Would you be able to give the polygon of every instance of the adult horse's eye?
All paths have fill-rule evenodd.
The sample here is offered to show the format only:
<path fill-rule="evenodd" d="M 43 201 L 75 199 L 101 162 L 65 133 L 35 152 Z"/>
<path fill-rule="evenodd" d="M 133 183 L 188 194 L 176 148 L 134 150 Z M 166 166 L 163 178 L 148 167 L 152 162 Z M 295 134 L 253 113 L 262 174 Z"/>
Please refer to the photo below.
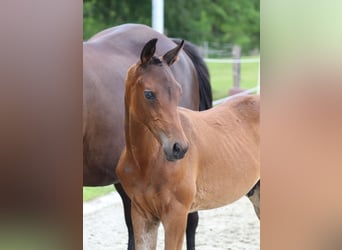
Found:
<path fill-rule="evenodd" d="M 144 93 L 144 95 L 147 100 L 152 101 L 156 99 L 154 98 L 156 98 L 154 93 L 153 92 L 149 90 L 145 90 Z"/>

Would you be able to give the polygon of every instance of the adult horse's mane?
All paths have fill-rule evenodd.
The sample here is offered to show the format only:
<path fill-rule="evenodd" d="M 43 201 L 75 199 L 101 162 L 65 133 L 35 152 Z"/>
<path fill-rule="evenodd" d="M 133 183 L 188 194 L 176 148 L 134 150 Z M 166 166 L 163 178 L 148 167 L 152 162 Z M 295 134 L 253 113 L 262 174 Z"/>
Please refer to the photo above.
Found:
<path fill-rule="evenodd" d="M 206 110 L 212 107 L 212 102 L 213 100 L 211 87 L 210 82 L 210 75 L 207 67 L 204 61 L 200 55 L 196 47 L 192 44 L 187 41 L 184 41 L 184 44 L 183 49 L 192 61 L 194 63 L 199 83 L 200 105 L 199 110 L 201 111 Z M 181 42 L 181 39 L 173 39 L 173 40 L 178 46 Z"/>

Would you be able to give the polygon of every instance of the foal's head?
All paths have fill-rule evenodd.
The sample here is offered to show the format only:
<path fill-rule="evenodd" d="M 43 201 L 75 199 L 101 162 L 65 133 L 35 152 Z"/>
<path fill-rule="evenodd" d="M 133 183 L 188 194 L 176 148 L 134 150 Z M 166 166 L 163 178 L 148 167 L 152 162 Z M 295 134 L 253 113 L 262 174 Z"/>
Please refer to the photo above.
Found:
<path fill-rule="evenodd" d="M 173 49 L 169 51 L 161 57 L 154 56 L 157 39 L 151 39 L 144 47 L 140 56 L 140 61 L 129 68 L 126 83 L 126 105 L 129 110 L 130 115 L 143 124 L 149 129 L 157 140 L 162 145 L 167 161 L 173 161 L 182 159 L 187 151 L 189 144 L 182 128 L 177 108 L 182 90 L 181 86 L 175 79 L 169 67 L 177 61 L 178 54 L 183 46 L 183 42 Z"/>

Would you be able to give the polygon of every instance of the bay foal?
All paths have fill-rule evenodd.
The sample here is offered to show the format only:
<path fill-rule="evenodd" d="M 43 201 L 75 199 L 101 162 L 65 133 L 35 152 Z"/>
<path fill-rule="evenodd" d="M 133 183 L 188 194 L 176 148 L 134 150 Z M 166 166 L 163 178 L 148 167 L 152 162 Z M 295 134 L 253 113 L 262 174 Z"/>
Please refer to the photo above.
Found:
<path fill-rule="evenodd" d="M 260 178 L 259 152 L 259 96 L 238 97 L 233 100 L 222 104 L 208 111 L 198 112 L 178 107 L 179 98 L 182 92 L 181 86 L 175 79 L 170 69 L 177 60 L 177 56 L 184 43 L 181 43 L 161 57 L 154 56 L 157 39 L 152 39 L 144 47 L 140 56 L 140 60 L 129 68 L 126 79 L 125 102 L 125 135 L 126 145 L 119 161 L 116 172 L 132 203 L 132 217 L 136 250 L 156 249 L 158 227 L 161 221 L 165 230 L 165 250 L 180 250 L 182 247 L 188 212 L 219 207 L 233 202 L 246 194 Z"/>

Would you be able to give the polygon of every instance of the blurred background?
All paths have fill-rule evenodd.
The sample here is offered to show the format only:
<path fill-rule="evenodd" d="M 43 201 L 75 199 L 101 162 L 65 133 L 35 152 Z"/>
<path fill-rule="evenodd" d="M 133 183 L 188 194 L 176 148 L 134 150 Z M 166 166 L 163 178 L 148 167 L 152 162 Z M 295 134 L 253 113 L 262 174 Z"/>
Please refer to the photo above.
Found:
<path fill-rule="evenodd" d="M 202 47 L 207 46 L 211 49 L 209 52 L 209 56 L 221 57 L 230 55 L 232 45 L 241 45 L 243 55 L 257 54 L 259 50 L 260 42 L 260 27 L 259 14 L 260 4 L 259 0 L 183 0 L 164 0 L 164 33 L 170 37 L 186 39 Z M 96 33 L 106 28 L 126 23 L 139 23 L 152 26 L 152 0 L 127 0 L 123 1 L 115 0 L 84 0 L 83 11 L 83 38 L 86 40 Z"/>

